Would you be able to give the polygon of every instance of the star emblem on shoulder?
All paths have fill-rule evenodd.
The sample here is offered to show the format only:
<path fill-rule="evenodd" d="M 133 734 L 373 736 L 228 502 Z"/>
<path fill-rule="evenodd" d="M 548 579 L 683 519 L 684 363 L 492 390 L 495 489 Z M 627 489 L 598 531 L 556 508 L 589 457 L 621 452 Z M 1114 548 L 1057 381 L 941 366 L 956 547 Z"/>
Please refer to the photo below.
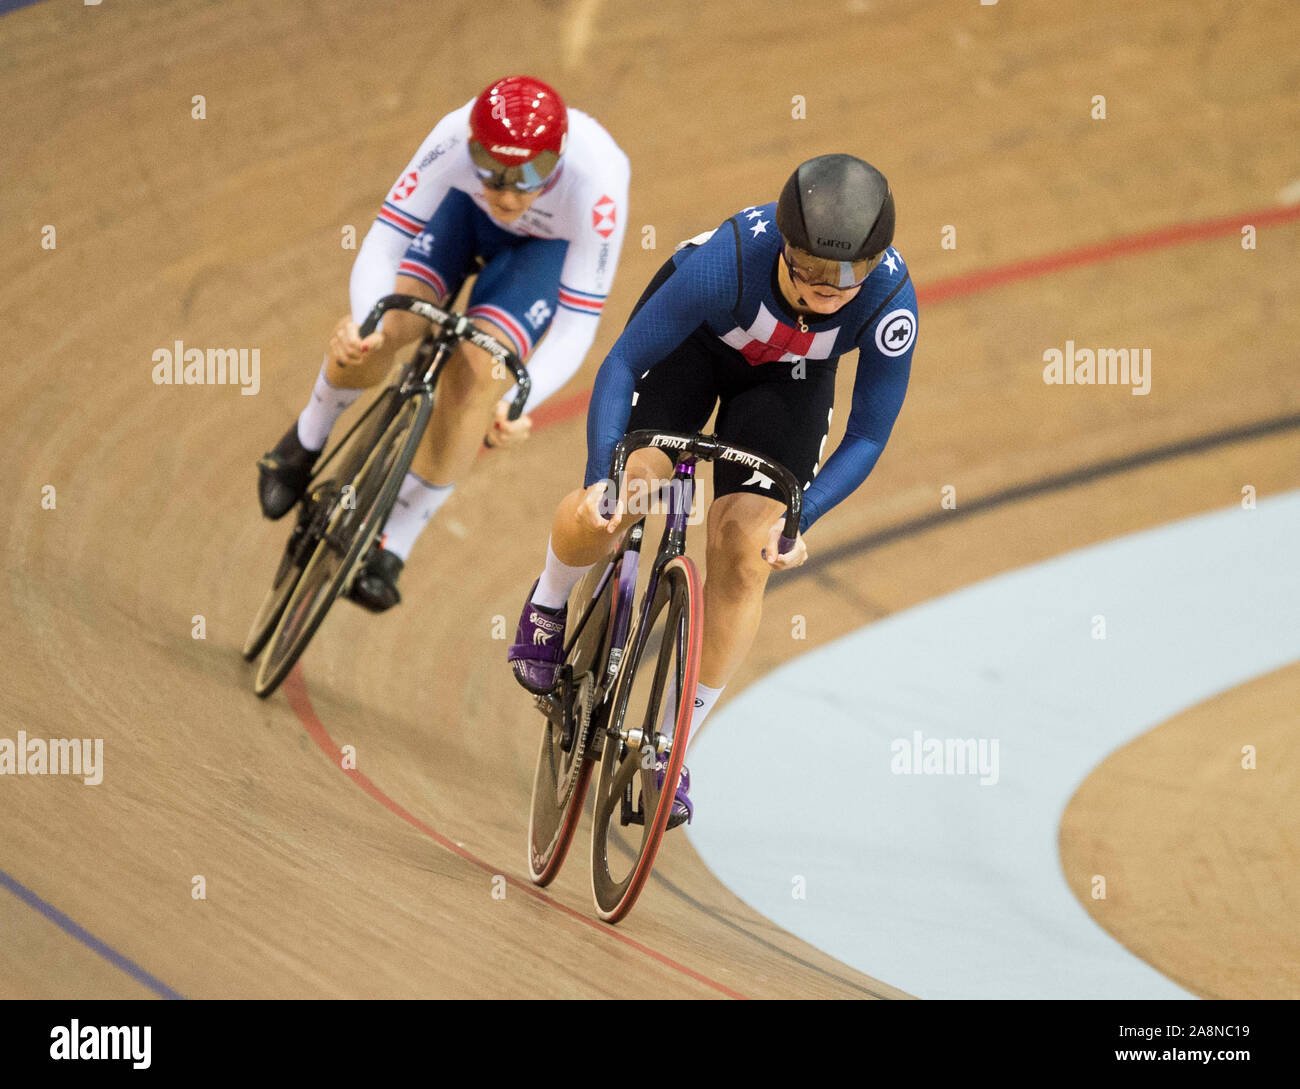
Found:
<path fill-rule="evenodd" d="M 766 226 L 768 225 L 768 221 L 760 219 L 755 222 L 750 224 L 750 228 L 753 233 L 753 236 L 756 237 L 760 234 L 765 233 Z"/>

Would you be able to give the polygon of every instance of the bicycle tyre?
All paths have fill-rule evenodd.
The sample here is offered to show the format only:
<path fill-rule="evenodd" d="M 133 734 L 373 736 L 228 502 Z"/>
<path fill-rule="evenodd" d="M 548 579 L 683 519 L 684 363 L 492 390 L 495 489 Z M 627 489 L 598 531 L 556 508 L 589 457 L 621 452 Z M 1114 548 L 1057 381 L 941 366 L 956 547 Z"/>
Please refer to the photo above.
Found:
<path fill-rule="evenodd" d="M 529 821 L 529 870 L 531 881 L 543 888 L 556 878 L 565 858 L 582 813 L 593 763 L 588 747 L 593 730 L 602 727 L 602 708 L 588 706 L 585 716 L 578 710 L 578 722 L 569 752 L 564 752 L 561 743 L 562 725 L 548 716 L 543 729 L 534 779 Z M 621 555 L 597 597 L 592 598 L 585 578 L 573 597 L 588 601 L 566 660 L 577 682 L 572 700 L 595 699 L 599 678 L 597 674 L 608 660 L 612 623 L 617 601 L 618 579 L 622 561 Z M 561 708 L 562 715 L 573 709 Z"/>
<path fill-rule="evenodd" d="M 304 568 L 301 542 L 295 544 L 292 538 L 282 553 L 271 587 L 265 594 L 253 621 L 241 651 L 244 660 L 250 662 L 258 657 L 275 628 Z M 293 532 L 310 532 L 300 521 Z"/>
<path fill-rule="evenodd" d="M 431 411 L 431 398 L 419 392 L 401 405 L 351 482 L 356 503 L 349 507 L 337 498 L 327 526 L 301 574 L 263 654 L 254 683 L 254 691 L 261 699 L 271 696 L 301 656 L 388 517 L 423 434 Z"/>
<path fill-rule="evenodd" d="M 697 569 L 690 558 L 679 555 L 664 566 L 643 635 L 625 657 L 606 734 L 594 800 L 591 863 L 592 891 L 598 916 L 606 922 L 617 923 L 632 909 L 648 878 L 666 830 L 689 739 L 702 645 L 702 588 Z M 656 655 L 650 702 L 639 724 L 658 728 L 668 667 L 677 669 L 678 705 L 675 728 L 662 791 L 657 788 L 653 759 L 648 770 L 643 766 L 645 753 L 631 751 L 618 735 L 628 717 L 628 707 L 644 652 L 662 622 L 663 635 Z M 619 880 L 611 872 L 609 848 L 612 821 L 618 820 L 626 791 L 640 787 L 644 816 L 642 840 L 629 873 Z M 632 630 L 642 630 L 639 616 Z"/>

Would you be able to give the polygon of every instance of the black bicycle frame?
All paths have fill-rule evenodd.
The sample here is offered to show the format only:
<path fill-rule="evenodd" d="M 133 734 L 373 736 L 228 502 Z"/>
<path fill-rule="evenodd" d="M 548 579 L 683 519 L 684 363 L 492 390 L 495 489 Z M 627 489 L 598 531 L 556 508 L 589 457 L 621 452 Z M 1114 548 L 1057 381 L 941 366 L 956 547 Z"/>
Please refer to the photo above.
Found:
<path fill-rule="evenodd" d="M 377 329 L 384 314 L 392 309 L 413 313 L 440 327 L 438 332 L 431 332 L 421 341 L 413 358 L 404 368 L 399 382 L 387 390 L 397 392 L 398 398 L 378 397 L 319 464 L 313 474 L 313 482 L 320 478 L 325 467 L 382 404 L 390 410 L 377 428 L 382 430 L 396 413 L 402 402 L 422 387 L 432 394 L 442 367 L 457 343 L 466 341 L 485 351 L 511 372 L 518 386 L 506 417 L 512 421 L 517 420 L 522 413 L 531 389 L 531 379 L 523 363 L 516 354 L 489 334 L 477 328 L 468 317 L 447 310 L 414 296 L 395 294 L 382 297 L 370 311 L 359 330 L 362 340 Z"/>

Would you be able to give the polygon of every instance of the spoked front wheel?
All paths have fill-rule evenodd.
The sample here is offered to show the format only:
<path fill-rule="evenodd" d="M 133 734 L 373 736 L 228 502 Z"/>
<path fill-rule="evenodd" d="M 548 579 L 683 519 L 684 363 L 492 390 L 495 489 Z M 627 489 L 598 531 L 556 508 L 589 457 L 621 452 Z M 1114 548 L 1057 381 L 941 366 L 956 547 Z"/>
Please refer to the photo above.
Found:
<path fill-rule="evenodd" d="M 403 403 L 354 478 L 330 500 L 331 512 L 315 549 L 300 575 L 260 662 L 254 684 L 254 692 L 263 699 L 273 693 L 302 654 L 340 592 L 348 583 L 391 511 L 428 420 L 431 403 L 427 395 L 415 395 Z"/>
<path fill-rule="evenodd" d="M 600 673 L 607 660 L 617 593 L 619 568 L 617 564 L 593 599 L 591 580 L 601 576 L 595 571 L 581 582 L 572 600 L 587 603 L 581 611 L 565 664 L 570 680 L 538 702 L 548 718 L 543 729 L 535 775 L 529 822 L 529 870 L 532 881 L 541 887 L 549 884 L 560 870 L 581 815 L 593 762 L 588 747 L 594 731 L 604 723 L 603 707 L 597 707 Z"/>
<path fill-rule="evenodd" d="M 242 648 L 242 655 L 246 661 L 252 661 L 259 655 L 276 626 L 310 555 L 312 546 L 311 529 L 314 520 L 309 510 L 301 508 L 299 518 L 282 554 L 271 587 L 264 596 Z"/>
<path fill-rule="evenodd" d="M 595 793 L 592 845 L 592 885 L 597 913 L 606 922 L 618 922 L 632 909 L 651 871 L 669 819 L 688 741 L 698 679 L 702 632 L 702 592 L 698 572 L 689 557 L 676 557 L 663 567 L 642 640 L 635 643 L 624 663 L 603 745 L 601 765 Z M 657 786 L 655 739 L 659 737 L 669 679 L 676 680 L 675 718 L 662 787 Z M 633 630 L 643 630 L 639 619 Z"/>

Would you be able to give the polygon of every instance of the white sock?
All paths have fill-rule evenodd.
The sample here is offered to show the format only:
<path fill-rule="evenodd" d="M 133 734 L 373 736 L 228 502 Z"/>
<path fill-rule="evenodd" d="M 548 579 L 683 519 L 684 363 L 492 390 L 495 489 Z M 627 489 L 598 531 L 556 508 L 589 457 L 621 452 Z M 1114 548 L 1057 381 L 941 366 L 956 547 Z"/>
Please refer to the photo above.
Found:
<path fill-rule="evenodd" d="M 298 418 L 297 429 L 299 442 L 309 451 L 319 451 L 323 448 L 334 425 L 346 409 L 356 402 L 364 391 L 360 389 L 349 389 L 334 387 L 325 379 L 327 363 L 323 362 L 308 403 Z"/>
<path fill-rule="evenodd" d="M 557 558 L 548 537 L 548 545 L 546 567 L 531 598 L 532 603 L 546 609 L 557 610 L 565 606 L 573 589 L 594 564 L 577 567 L 565 564 Z"/>
<path fill-rule="evenodd" d="M 694 712 L 691 718 L 691 737 L 695 736 L 697 731 L 725 688 L 725 684 L 716 689 L 697 682 Z M 668 677 L 665 694 L 660 731 L 671 738 L 674 734 L 677 697 L 676 675 Z"/>
<path fill-rule="evenodd" d="M 382 547 L 406 561 L 413 546 L 422 531 L 454 489 L 455 485 L 437 486 L 429 484 L 412 471 L 408 471 L 400 489 L 397 501 L 382 532 Z"/>

